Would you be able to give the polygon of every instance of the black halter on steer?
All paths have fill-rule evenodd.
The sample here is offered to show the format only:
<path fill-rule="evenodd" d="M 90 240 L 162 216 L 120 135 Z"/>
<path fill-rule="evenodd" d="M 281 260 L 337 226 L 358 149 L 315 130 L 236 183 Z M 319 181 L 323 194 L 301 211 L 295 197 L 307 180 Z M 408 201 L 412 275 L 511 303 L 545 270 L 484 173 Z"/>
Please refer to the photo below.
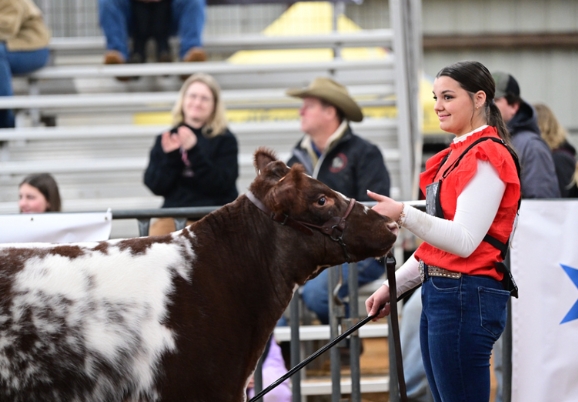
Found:
<path fill-rule="evenodd" d="M 315 229 L 328 236 L 332 240 L 339 243 L 343 250 L 346 261 L 351 263 L 351 258 L 346 248 L 346 245 L 343 240 L 343 233 L 346 227 L 346 220 L 352 210 L 355 203 L 355 199 L 351 198 L 347 209 L 342 217 L 332 217 L 322 225 L 318 226 L 307 222 L 298 221 L 283 213 L 274 213 L 267 208 L 251 191 L 247 191 L 246 195 L 249 200 L 262 211 L 270 216 L 275 221 L 283 225 L 289 226 L 308 235 L 313 235 L 313 231 L 310 229 Z"/>

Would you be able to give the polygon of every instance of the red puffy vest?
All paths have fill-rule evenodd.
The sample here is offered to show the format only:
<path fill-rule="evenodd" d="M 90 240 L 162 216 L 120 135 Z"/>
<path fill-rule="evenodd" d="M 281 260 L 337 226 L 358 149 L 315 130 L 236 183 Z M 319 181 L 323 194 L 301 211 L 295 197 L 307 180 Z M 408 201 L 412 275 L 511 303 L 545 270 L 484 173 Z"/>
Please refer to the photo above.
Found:
<path fill-rule="evenodd" d="M 453 220 L 456 209 L 457 199 L 465 187 L 474 176 L 477 170 L 477 160 L 489 161 L 497 171 L 501 180 L 507 185 L 501 202 L 488 234 L 505 244 L 510 236 L 517 211 L 520 194 L 520 184 L 514 160 L 505 147 L 493 141 L 483 141 L 467 152 L 458 165 L 443 180 L 440 196 L 444 217 L 449 220 Z M 426 264 L 440 267 L 453 271 L 473 275 L 486 275 L 501 281 L 503 274 L 495 270 L 494 263 L 503 260 L 498 249 L 483 240 L 476 250 L 466 259 L 437 248 L 425 242 L 420 245 L 415 255 L 418 260 L 423 260 Z M 450 166 L 463 152 L 469 145 L 481 137 L 488 136 L 499 137 L 495 128 L 490 126 L 481 131 L 474 133 L 463 141 L 452 143 L 449 148 L 440 152 L 429 159 L 426 164 L 426 169 L 420 176 L 420 189 L 425 194 L 427 185 L 439 180 L 446 168 Z M 443 162 L 448 153 L 448 158 Z M 444 165 L 440 168 L 442 161 Z"/>

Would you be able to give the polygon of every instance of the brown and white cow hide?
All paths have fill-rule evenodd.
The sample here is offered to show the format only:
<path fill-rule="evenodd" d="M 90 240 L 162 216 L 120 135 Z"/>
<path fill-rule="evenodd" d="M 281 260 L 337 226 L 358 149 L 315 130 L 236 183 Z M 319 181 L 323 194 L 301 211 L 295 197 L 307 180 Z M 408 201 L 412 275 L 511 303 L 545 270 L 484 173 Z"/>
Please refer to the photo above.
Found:
<path fill-rule="evenodd" d="M 158 401 L 232 402 L 245 400 L 244 388 L 277 321 L 290 301 L 294 288 L 325 267 L 345 262 L 345 252 L 339 244 L 317 230 L 307 233 L 274 221 L 244 195 L 188 227 L 165 236 L 62 245 L 40 244 L 11 244 L 0 247 L 0 400 L 20 402 L 37 401 L 99 401 L 103 402 Z M 301 166 L 290 169 L 268 150 L 260 149 L 255 153 L 255 165 L 258 175 L 249 190 L 272 212 L 286 214 L 295 220 L 321 225 L 333 216 L 343 216 L 350 200 L 304 174 Z M 396 239 L 396 224 L 362 205 L 355 202 L 343 234 L 346 250 L 353 261 L 386 255 Z"/>

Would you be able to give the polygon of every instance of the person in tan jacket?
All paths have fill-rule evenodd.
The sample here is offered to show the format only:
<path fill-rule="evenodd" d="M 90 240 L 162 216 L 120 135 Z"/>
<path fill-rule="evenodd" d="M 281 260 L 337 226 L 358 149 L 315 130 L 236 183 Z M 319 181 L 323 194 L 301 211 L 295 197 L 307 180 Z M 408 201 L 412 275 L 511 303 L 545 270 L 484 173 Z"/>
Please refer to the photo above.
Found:
<path fill-rule="evenodd" d="M 0 96 L 13 96 L 12 77 L 14 75 L 30 73 L 46 65 L 49 58 L 49 51 L 48 46 L 50 38 L 50 31 L 44 23 L 40 9 L 30 0 L 0 0 Z M 14 127 L 14 116 L 12 110 L 0 110 L 0 128 Z"/>

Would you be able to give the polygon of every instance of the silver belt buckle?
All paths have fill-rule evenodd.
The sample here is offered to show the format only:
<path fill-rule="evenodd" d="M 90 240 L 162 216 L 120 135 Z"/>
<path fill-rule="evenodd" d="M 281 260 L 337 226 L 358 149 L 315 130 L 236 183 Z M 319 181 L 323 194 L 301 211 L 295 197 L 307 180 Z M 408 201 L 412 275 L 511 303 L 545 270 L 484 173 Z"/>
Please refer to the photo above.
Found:
<path fill-rule="evenodd" d="M 419 270 L 421 282 L 422 284 L 425 280 L 425 270 L 424 263 L 425 262 L 421 261 L 419 263 Z"/>

